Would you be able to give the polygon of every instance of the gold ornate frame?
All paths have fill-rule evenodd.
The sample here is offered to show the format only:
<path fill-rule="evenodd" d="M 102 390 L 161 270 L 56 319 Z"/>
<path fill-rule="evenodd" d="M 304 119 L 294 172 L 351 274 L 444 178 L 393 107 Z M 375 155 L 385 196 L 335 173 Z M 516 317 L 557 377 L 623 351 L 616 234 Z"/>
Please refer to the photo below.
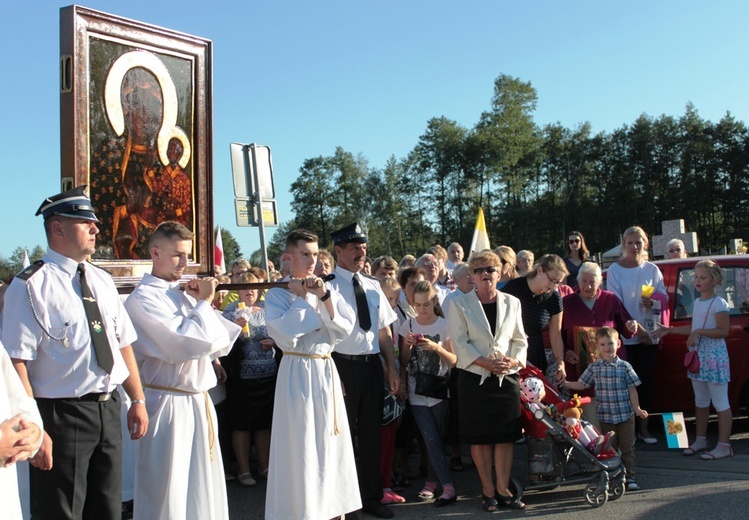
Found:
<path fill-rule="evenodd" d="M 77 6 L 61 8 L 60 52 L 61 56 L 61 171 L 63 189 L 87 183 L 97 215 L 101 222 L 94 262 L 108 269 L 118 278 L 139 278 L 150 266 L 147 251 L 147 240 L 153 228 L 162 220 L 178 220 L 195 232 L 194 249 L 189 271 L 195 275 L 213 272 L 212 139 L 211 113 L 212 43 L 208 40 Z"/>

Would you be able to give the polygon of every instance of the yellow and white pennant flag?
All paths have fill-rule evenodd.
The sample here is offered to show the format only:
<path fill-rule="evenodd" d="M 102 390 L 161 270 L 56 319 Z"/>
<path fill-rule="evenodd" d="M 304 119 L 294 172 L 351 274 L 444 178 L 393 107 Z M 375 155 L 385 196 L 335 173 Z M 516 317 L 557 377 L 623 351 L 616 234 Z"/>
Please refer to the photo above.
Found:
<path fill-rule="evenodd" d="M 482 251 L 486 249 L 491 249 L 488 235 L 484 217 L 483 209 L 479 206 L 479 210 L 470 249 L 471 253 Z"/>

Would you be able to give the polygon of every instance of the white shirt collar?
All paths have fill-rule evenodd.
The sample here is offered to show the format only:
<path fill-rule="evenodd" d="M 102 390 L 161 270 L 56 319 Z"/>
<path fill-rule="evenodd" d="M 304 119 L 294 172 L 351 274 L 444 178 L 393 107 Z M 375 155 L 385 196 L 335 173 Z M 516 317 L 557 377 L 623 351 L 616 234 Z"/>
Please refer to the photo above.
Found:
<path fill-rule="evenodd" d="M 353 276 L 354 274 L 358 274 L 361 279 L 361 274 L 352 272 L 339 266 L 337 266 L 335 271 L 336 275 L 336 276 L 340 276 L 348 282 L 352 282 Z"/>
<path fill-rule="evenodd" d="M 72 259 L 50 248 L 46 252 L 45 260 L 57 265 L 73 279 L 78 273 L 78 267 L 79 263 Z"/>

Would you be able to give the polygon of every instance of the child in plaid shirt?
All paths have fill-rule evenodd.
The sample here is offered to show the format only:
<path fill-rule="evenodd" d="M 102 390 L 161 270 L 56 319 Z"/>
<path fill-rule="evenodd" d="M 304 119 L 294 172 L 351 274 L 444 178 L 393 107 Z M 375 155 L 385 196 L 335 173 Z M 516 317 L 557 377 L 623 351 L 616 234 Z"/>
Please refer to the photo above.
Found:
<path fill-rule="evenodd" d="M 627 473 L 627 490 L 638 490 L 639 487 L 635 479 L 634 451 L 635 429 L 635 415 L 645 419 L 649 414 L 640 408 L 636 387 L 642 383 L 630 364 L 620 359 L 616 354 L 621 345 L 618 332 L 610 327 L 602 327 L 596 331 L 596 346 L 600 357 L 588 366 L 577 382 L 567 381 L 566 386 L 572 390 L 583 390 L 594 386 L 596 395 L 596 408 L 602 432 L 611 431 L 615 433 L 613 446 L 621 449 L 622 457 Z"/>

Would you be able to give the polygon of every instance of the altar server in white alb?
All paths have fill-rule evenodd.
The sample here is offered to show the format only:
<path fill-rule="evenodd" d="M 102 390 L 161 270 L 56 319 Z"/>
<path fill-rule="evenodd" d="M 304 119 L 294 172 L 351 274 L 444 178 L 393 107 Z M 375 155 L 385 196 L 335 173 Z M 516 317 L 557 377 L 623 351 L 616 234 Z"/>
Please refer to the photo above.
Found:
<path fill-rule="evenodd" d="M 354 455 L 340 378 L 331 356 L 334 345 L 351 334 L 355 320 L 354 310 L 339 294 L 313 275 L 318 255 L 318 237 L 306 230 L 294 230 L 287 236 L 285 253 L 291 272 L 288 288 L 272 288 L 266 296 L 266 321 L 268 332 L 284 353 L 278 372 L 276 388 L 265 516 L 268 520 L 327 520 L 361 508 L 361 503 Z"/>
<path fill-rule="evenodd" d="M 146 274 L 125 305 L 138 333 L 138 339 L 133 346 L 141 371 L 150 422 L 149 432 L 136 447 L 136 466 L 134 508 L 134 518 L 144 520 L 228 520 L 228 505 L 215 411 L 207 392 L 218 383 L 213 367 L 218 357 L 227 354 L 242 328 L 222 318 L 211 306 L 217 282 L 214 278 L 191 279 L 181 291 L 179 281 L 193 251 L 193 233 L 181 224 L 174 222 L 163 222 L 153 233 L 149 246 L 153 265 L 152 274 Z"/>
<path fill-rule="evenodd" d="M 34 399 L 28 395 L 4 348 L 0 344 L 0 503 L 3 512 L 1 517 L 11 520 L 21 520 L 22 516 L 17 473 L 15 462 L 27 459 L 35 453 L 41 444 L 42 438 L 42 421 Z"/>

